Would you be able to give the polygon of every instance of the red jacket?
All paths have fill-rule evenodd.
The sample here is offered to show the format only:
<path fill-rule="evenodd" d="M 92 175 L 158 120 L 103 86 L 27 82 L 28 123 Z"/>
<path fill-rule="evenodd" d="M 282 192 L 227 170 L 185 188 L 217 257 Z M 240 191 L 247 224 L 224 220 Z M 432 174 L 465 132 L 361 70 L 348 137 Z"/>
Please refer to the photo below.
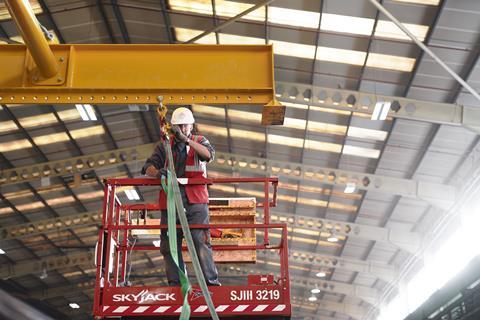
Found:
<path fill-rule="evenodd" d="M 200 160 L 196 152 L 190 146 L 187 156 L 185 166 L 185 176 L 180 178 L 207 178 L 206 163 L 201 161 Z M 209 196 L 206 184 L 191 184 L 193 185 L 185 184 L 185 190 L 189 203 L 208 203 Z M 159 205 L 161 210 L 167 209 L 167 201 L 166 194 L 162 188 L 159 194 Z M 192 135 L 190 139 L 196 142 L 200 142 L 203 138 L 203 136 L 197 135 L 196 136 Z M 171 141 L 172 148 L 174 139 L 173 137 L 169 140 Z M 169 163 L 165 160 L 165 167 L 166 169 Z"/>

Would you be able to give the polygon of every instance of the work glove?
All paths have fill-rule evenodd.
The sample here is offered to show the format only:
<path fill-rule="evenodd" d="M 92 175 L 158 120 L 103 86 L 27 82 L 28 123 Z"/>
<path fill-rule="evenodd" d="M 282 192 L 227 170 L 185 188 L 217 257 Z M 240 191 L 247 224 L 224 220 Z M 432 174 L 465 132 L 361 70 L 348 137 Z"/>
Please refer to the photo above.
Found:
<path fill-rule="evenodd" d="M 178 140 L 185 143 L 188 141 L 188 137 L 185 135 L 183 133 L 178 126 L 174 125 L 171 129 L 177 139 Z"/>
<path fill-rule="evenodd" d="M 161 179 L 163 177 L 167 177 L 167 170 L 166 168 L 162 168 L 160 169 L 159 169 L 156 175 L 156 178 Z"/>

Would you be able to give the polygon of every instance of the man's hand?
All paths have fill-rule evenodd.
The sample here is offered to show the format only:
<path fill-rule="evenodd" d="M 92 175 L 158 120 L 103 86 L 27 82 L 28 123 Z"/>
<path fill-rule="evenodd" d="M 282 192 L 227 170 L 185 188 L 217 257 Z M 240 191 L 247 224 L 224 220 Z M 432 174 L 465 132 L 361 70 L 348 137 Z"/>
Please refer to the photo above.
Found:
<path fill-rule="evenodd" d="M 156 174 L 156 178 L 160 179 L 164 176 L 167 177 L 167 169 L 163 168 L 162 168 L 158 170 Z"/>
<path fill-rule="evenodd" d="M 188 141 L 188 137 L 185 135 L 183 133 L 180 128 L 176 125 L 173 125 L 171 129 L 177 139 L 182 142 L 186 143 Z"/>
<path fill-rule="evenodd" d="M 148 167 L 146 171 L 146 175 L 151 177 L 155 177 L 159 179 L 161 179 L 162 176 L 167 176 L 167 169 L 163 168 L 158 170 L 152 165 Z"/>

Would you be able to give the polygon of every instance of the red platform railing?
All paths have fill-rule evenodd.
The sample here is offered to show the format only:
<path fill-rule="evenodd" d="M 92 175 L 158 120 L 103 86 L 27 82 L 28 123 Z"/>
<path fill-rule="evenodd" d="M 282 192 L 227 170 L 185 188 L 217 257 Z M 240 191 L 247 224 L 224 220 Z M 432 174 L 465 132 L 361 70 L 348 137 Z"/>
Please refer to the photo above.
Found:
<path fill-rule="evenodd" d="M 182 299 L 179 287 L 153 286 L 126 286 L 128 258 L 130 251 L 159 251 L 158 247 L 151 245 L 132 245 L 129 241 L 129 232 L 133 230 L 166 229 L 168 225 L 139 225 L 131 223 L 130 211 L 135 210 L 159 211 L 159 203 L 122 203 L 116 195 L 116 187 L 133 186 L 160 186 L 160 180 L 156 179 L 143 178 L 139 179 L 105 179 L 102 225 L 99 231 L 96 259 L 97 265 L 94 304 L 94 314 L 95 318 L 154 316 L 174 317 L 180 315 Z M 205 184 L 262 183 L 264 190 L 264 199 L 256 205 L 262 211 L 263 223 L 245 224 L 192 224 L 189 228 L 238 228 L 263 230 L 263 237 L 254 245 L 212 245 L 213 251 L 252 250 L 278 250 L 280 266 L 277 280 L 270 275 L 256 276 L 248 275 L 248 285 L 233 286 L 209 287 L 214 304 L 220 317 L 262 317 L 289 318 L 291 313 L 288 262 L 288 247 L 287 228 L 285 224 L 270 224 L 270 207 L 276 207 L 278 178 L 222 178 L 199 180 L 189 179 L 188 184 L 207 183 Z M 193 317 L 208 317 L 208 309 L 199 289 L 195 285 L 189 297 Z M 270 244 L 268 230 L 281 229 L 281 236 L 277 244 Z"/>

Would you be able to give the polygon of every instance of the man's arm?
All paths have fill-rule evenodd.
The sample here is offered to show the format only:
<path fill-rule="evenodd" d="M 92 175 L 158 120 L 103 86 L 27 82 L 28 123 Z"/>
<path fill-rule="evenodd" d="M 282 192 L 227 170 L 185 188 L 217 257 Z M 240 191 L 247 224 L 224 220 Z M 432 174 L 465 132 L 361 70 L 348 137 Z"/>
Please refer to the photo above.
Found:
<path fill-rule="evenodd" d="M 142 169 L 142 174 L 146 174 L 148 176 L 152 177 L 156 177 L 160 174 L 165 162 L 165 153 L 163 148 L 160 144 L 158 145 L 157 145 L 153 153 L 147 160 Z"/>
<path fill-rule="evenodd" d="M 200 143 L 196 142 L 190 139 L 188 145 L 198 154 L 201 159 L 207 162 L 211 161 L 213 158 L 213 156 L 211 152 L 208 147 Z"/>

